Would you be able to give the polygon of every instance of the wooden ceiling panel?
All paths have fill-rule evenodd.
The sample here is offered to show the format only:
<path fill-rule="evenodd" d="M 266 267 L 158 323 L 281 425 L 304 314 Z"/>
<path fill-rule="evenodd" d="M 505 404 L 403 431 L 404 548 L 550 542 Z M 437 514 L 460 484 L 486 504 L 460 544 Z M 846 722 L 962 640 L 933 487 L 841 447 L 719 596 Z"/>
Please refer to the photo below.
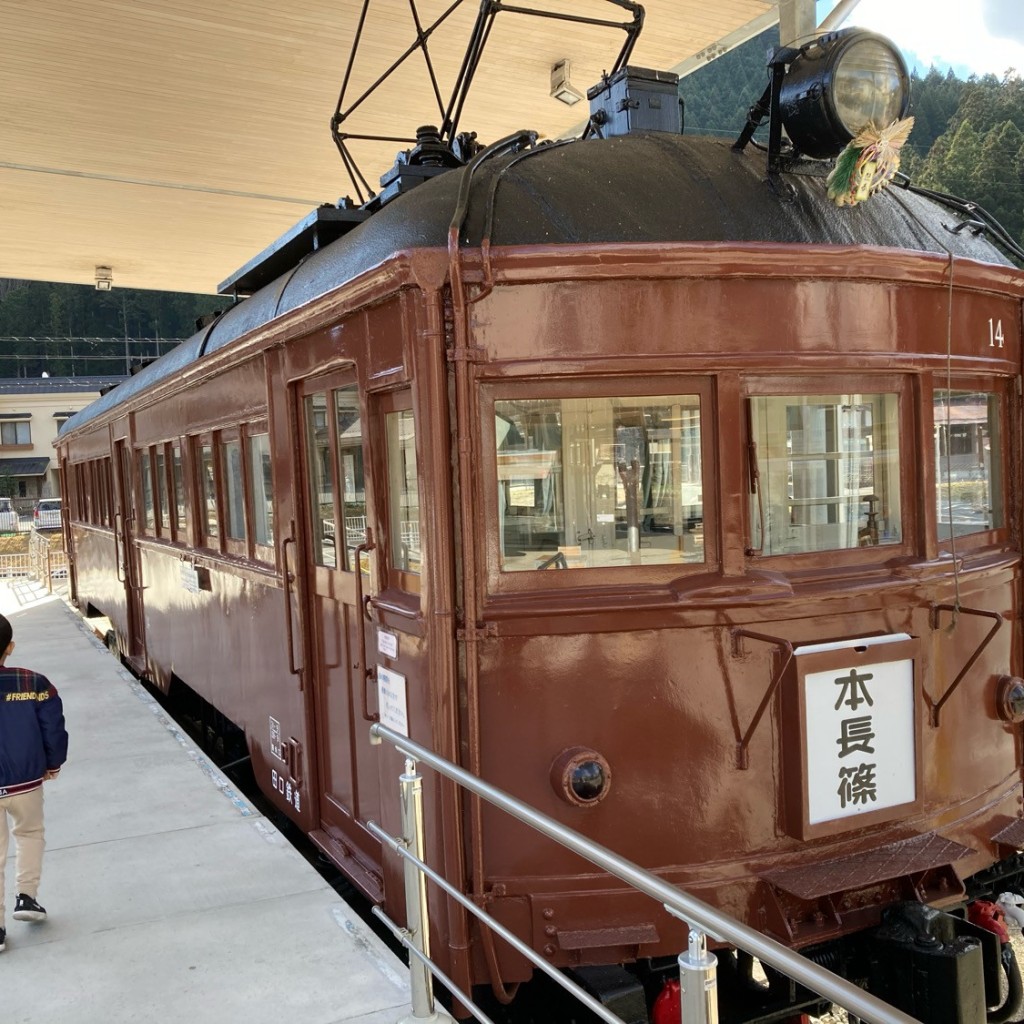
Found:
<path fill-rule="evenodd" d="M 329 129 L 362 4 L 356 0 L 312 0 L 300 5 L 258 0 L 4 0 L 0 12 L 5 58 L 0 68 L 0 214 L 0 276 L 93 283 L 95 265 L 112 265 L 115 285 L 208 292 L 319 202 L 332 202 L 352 190 Z M 567 107 L 549 96 L 550 65 L 567 56 L 572 62 L 572 83 L 585 92 L 614 61 L 625 37 L 620 30 L 500 13 L 459 126 L 486 143 L 525 126 L 555 138 L 583 122 L 587 103 Z M 646 26 L 630 63 L 669 69 L 737 30 L 759 31 L 779 15 L 776 3 L 761 0 L 646 0 Z M 343 126 L 349 132 L 411 137 L 418 125 L 439 122 L 436 99 L 422 57 L 416 53 Z M 351 104 L 416 38 L 408 0 L 371 0 L 346 97 Z M 429 40 L 434 69 L 445 102 L 456 79 L 478 3 L 465 0 Z M 535 0 L 532 6 L 627 22 L 628 13 L 604 0 Z M 399 144 L 351 143 L 371 186 L 391 165 Z M 450 0 L 417 0 L 422 26 L 430 26 L 450 5 Z"/>

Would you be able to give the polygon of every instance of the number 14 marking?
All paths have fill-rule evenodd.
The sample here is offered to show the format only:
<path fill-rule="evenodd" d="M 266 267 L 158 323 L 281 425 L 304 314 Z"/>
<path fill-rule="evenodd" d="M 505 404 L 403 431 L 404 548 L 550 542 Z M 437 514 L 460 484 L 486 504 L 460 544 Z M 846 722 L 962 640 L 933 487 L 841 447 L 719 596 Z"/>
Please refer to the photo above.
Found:
<path fill-rule="evenodd" d="M 988 319 L 990 340 L 989 346 L 1003 348 L 1004 342 L 1004 337 L 1002 323 L 1001 319 L 995 321 L 991 318 Z"/>

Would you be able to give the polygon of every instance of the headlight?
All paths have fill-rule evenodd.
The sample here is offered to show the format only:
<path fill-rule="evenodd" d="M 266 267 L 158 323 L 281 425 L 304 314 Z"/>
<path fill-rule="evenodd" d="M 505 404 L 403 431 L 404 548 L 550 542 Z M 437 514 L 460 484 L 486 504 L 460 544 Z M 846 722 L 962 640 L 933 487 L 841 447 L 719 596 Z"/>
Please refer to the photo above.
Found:
<path fill-rule="evenodd" d="M 780 110 L 784 126 L 795 147 L 808 156 L 822 158 L 834 156 L 861 131 L 870 125 L 880 129 L 905 116 L 910 100 L 909 76 L 905 61 L 895 45 L 883 37 L 860 29 L 847 29 L 826 35 L 803 49 L 791 63 L 781 88 Z"/>

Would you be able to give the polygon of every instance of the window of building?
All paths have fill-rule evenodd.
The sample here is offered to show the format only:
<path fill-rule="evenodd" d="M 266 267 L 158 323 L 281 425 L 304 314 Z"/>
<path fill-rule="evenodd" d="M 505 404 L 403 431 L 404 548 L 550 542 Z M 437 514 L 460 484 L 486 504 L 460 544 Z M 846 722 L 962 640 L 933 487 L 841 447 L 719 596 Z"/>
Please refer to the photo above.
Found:
<path fill-rule="evenodd" d="M 938 390 L 933 394 L 937 533 L 940 540 L 992 530 L 1004 526 L 1001 407 L 999 395 L 978 390 Z"/>
<path fill-rule="evenodd" d="M 27 446 L 32 444 L 30 423 L 26 420 L 0 422 L 0 445 L 7 446 Z"/>
<path fill-rule="evenodd" d="M 836 395 L 793 395 L 751 398 L 749 404 L 752 450 L 752 474 L 756 471 L 750 506 L 752 548 L 764 556 L 820 552 L 900 543 L 902 539 L 900 476 L 899 399 L 897 394 L 844 394 Z"/>

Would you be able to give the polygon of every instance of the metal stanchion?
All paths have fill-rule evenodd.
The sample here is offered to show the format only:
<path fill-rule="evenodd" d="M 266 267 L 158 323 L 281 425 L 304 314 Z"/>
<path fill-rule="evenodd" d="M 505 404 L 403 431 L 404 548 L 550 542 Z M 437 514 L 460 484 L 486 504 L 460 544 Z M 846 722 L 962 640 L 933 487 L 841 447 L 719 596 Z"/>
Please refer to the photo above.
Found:
<path fill-rule="evenodd" d="M 422 776 L 418 773 L 415 759 L 407 758 L 405 771 L 400 777 L 400 791 L 403 837 L 408 850 L 422 861 L 425 853 L 422 799 Z M 410 943 L 429 960 L 429 923 L 425 877 L 413 862 L 406 859 L 404 863 L 404 878 L 406 913 L 406 927 Z M 425 964 L 417 957 L 411 955 L 409 964 L 411 993 L 412 1014 L 401 1019 L 397 1024 L 415 1024 L 425 1022 L 433 1024 L 455 1024 L 454 1019 L 442 1011 L 437 1010 L 434 1005 L 431 973 Z"/>
<path fill-rule="evenodd" d="M 681 992 L 681 1021 L 685 1024 L 718 1024 L 717 979 L 717 957 L 707 951 L 707 939 L 705 933 L 690 927 L 687 952 L 678 956 Z"/>

